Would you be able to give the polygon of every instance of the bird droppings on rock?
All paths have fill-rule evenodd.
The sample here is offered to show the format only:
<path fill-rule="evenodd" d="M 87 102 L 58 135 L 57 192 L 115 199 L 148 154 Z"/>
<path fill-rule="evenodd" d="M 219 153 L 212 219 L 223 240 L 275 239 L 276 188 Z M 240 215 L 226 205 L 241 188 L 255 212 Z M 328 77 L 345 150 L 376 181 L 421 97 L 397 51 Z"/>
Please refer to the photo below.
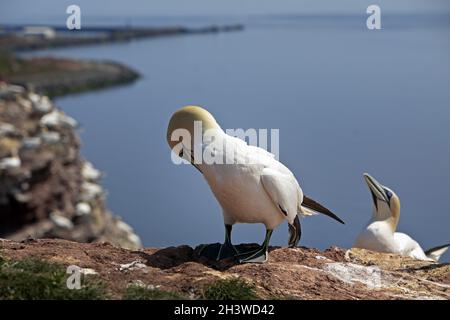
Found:
<path fill-rule="evenodd" d="M 375 266 L 362 266 L 351 263 L 329 263 L 324 266 L 323 270 L 328 272 L 335 277 L 344 282 L 351 284 L 358 282 L 363 284 L 372 289 L 381 288 L 382 284 L 381 279 L 382 279 L 381 272 L 379 268 Z"/>
<path fill-rule="evenodd" d="M 124 272 L 136 270 L 143 269 L 147 267 L 145 264 L 140 261 L 136 260 L 126 264 L 121 264 L 119 270 Z"/>
<path fill-rule="evenodd" d="M 132 230 L 123 230 L 117 226 L 118 219 L 107 210 L 105 203 L 105 193 L 100 183 L 101 173 L 86 160 L 80 157 L 80 140 L 76 130 L 77 122 L 58 109 L 48 97 L 0 82 L 0 174 L 2 178 L 0 182 L 0 236 L 20 241 L 30 236 L 34 238 L 60 238 L 83 242 L 108 241 L 117 245 L 136 250 L 141 247 L 139 239 Z"/>
<path fill-rule="evenodd" d="M 141 280 L 132 280 L 127 286 L 127 287 L 134 286 L 144 288 L 149 290 L 153 290 L 158 289 L 161 287 L 160 285 L 146 284 Z"/>
<path fill-rule="evenodd" d="M 86 276 L 91 275 L 96 275 L 98 274 L 94 269 L 90 268 L 81 268 L 77 270 L 82 274 Z"/>

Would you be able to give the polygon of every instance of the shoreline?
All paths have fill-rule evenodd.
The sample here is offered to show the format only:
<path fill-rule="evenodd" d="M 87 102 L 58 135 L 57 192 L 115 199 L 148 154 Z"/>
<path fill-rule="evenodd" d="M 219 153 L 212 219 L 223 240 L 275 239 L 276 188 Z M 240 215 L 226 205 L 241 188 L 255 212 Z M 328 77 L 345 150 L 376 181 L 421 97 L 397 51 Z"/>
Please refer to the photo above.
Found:
<path fill-rule="evenodd" d="M 53 97 L 57 97 L 75 93 L 85 92 L 132 83 L 140 78 L 140 74 L 131 68 L 118 62 L 103 60 L 97 61 L 47 57 L 23 58 L 17 57 L 14 53 L 43 49 L 75 46 L 79 46 L 131 41 L 137 39 L 185 35 L 204 34 L 239 31 L 244 29 L 241 24 L 219 26 L 213 25 L 200 28 L 172 27 L 156 28 L 115 28 L 109 27 L 83 28 L 84 33 L 92 32 L 95 34 L 83 37 L 74 37 L 62 27 L 49 27 L 64 34 L 51 38 L 35 36 L 24 36 L 19 33 L 23 26 L 3 27 L 7 32 L 0 39 L 0 81 L 4 81 L 34 90 L 39 93 Z"/>
<path fill-rule="evenodd" d="M 210 34 L 228 32 L 242 31 L 244 26 L 239 24 L 219 26 L 214 25 L 198 28 L 176 27 L 146 28 L 83 28 L 81 31 L 63 32 L 68 34 L 79 32 L 100 32 L 101 34 L 83 37 L 76 37 L 69 35 L 59 35 L 53 38 L 47 38 L 35 36 L 28 37 L 20 36 L 13 33 L 0 37 L 0 48 L 10 51 L 29 51 L 33 50 L 84 45 L 95 45 L 103 43 L 125 42 L 130 41 L 135 39 L 174 36 L 183 35 Z M 58 30 L 62 29 L 54 27 Z"/>
<path fill-rule="evenodd" d="M 0 54 L 0 80 L 25 87 L 50 97 L 54 97 L 100 89 L 113 86 L 132 83 L 140 77 L 139 73 L 132 69 L 122 64 L 112 61 L 102 60 L 102 61 L 70 59 L 64 58 L 40 57 L 25 59 L 19 58 L 12 54 Z"/>

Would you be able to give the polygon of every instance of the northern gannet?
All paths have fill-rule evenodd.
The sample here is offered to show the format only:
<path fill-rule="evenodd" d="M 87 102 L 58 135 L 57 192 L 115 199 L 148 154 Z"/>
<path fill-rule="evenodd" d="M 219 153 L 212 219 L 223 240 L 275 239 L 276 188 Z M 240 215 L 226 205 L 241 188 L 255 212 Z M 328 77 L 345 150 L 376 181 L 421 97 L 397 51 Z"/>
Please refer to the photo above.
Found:
<path fill-rule="evenodd" d="M 62 112 L 57 110 L 53 110 L 53 111 L 44 115 L 40 120 L 40 125 L 44 127 L 51 128 L 65 127 L 68 128 L 75 128 L 79 125 L 78 124 L 76 120 L 66 115 Z"/>
<path fill-rule="evenodd" d="M 81 184 L 81 193 L 80 198 L 82 201 L 89 202 L 103 195 L 104 191 L 102 187 L 98 184 L 86 181 Z"/>
<path fill-rule="evenodd" d="M 19 168 L 21 165 L 21 159 L 17 156 L 11 156 L 13 157 L 8 157 L 1 159 L 0 160 L 0 170 L 5 170 Z"/>
<path fill-rule="evenodd" d="M 382 185 L 370 175 L 366 173 L 364 177 L 372 196 L 374 208 L 372 217 L 368 224 L 359 235 L 354 243 L 353 247 L 366 249 L 381 252 L 395 253 L 421 260 L 433 261 L 437 262 L 442 254 L 447 250 L 450 244 L 440 246 L 424 251 L 418 243 L 406 234 L 397 232 L 396 231 L 400 216 L 400 199 L 391 189 Z"/>
<path fill-rule="evenodd" d="M 185 159 L 195 166 L 203 175 L 222 208 L 225 227 L 225 240 L 216 254 L 217 260 L 233 256 L 238 258 L 240 262 L 265 262 L 268 257 L 268 246 L 273 230 L 286 219 L 288 221 L 290 234 L 289 246 L 294 248 L 300 239 L 301 231 L 299 216 L 306 216 L 318 213 L 323 213 L 342 223 L 345 223 L 329 210 L 313 200 L 305 196 L 292 172 L 280 162 L 275 159 L 274 155 L 261 148 L 249 145 L 244 141 L 226 134 L 208 111 L 198 106 L 186 106 L 175 112 L 170 119 L 167 131 L 167 141 L 174 154 Z M 266 236 L 262 245 L 257 251 L 241 253 L 232 245 L 231 238 L 232 226 L 237 223 L 263 223 L 266 227 Z M 201 156 L 208 155 L 219 161 L 202 161 L 198 158 L 199 152 Z M 181 142 L 178 134 L 184 133 L 188 134 L 189 141 L 183 138 Z M 195 149 L 196 132 L 200 137 L 200 143 Z M 196 131 L 195 124 L 201 124 L 201 131 Z"/>
<path fill-rule="evenodd" d="M 80 202 L 76 204 L 75 208 L 75 212 L 77 216 L 83 216 L 90 215 L 92 211 L 91 205 L 89 203 L 85 202 Z"/>
<path fill-rule="evenodd" d="M 84 180 L 93 182 L 97 181 L 101 178 L 102 174 L 102 173 L 93 166 L 93 164 L 87 161 L 85 161 L 82 166 L 81 173 Z"/>
<path fill-rule="evenodd" d="M 32 92 L 27 95 L 32 103 L 33 110 L 37 113 L 46 114 L 53 110 L 54 107 L 50 99 L 46 96 L 42 96 Z"/>

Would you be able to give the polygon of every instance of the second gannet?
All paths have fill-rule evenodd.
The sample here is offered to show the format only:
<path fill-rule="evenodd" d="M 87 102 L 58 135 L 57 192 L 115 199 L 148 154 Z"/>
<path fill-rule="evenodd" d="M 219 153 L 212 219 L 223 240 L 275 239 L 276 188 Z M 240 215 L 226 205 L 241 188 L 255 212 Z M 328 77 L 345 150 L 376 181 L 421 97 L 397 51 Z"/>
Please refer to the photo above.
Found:
<path fill-rule="evenodd" d="M 357 238 L 353 247 L 366 249 L 381 252 L 395 253 L 421 260 L 438 261 L 443 253 L 447 250 L 450 244 L 443 245 L 429 249 L 424 251 L 418 243 L 405 233 L 400 233 L 396 231 L 400 216 L 400 198 L 390 189 L 382 185 L 370 175 L 366 173 L 364 177 L 372 196 L 374 207 L 372 218 Z"/>
<path fill-rule="evenodd" d="M 261 148 L 248 145 L 245 141 L 226 134 L 209 112 L 199 106 L 187 106 L 180 109 L 173 114 L 170 120 L 167 131 L 167 141 L 173 152 L 178 156 L 187 160 L 197 168 L 203 175 L 222 208 L 225 227 L 225 240 L 216 254 L 217 260 L 233 256 L 238 258 L 240 262 L 265 262 L 268 257 L 268 246 L 273 230 L 284 221 L 288 220 L 290 233 L 289 245 L 293 248 L 298 242 L 301 234 L 299 216 L 307 216 L 318 212 L 329 216 L 343 223 L 336 215 L 318 203 L 305 196 L 292 172 L 280 162 L 275 159 L 274 155 Z M 240 253 L 231 243 L 232 226 L 237 223 L 263 223 L 266 227 L 266 237 L 260 248 L 252 252 Z M 203 161 L 198 156 L 209 155 L 215 159 L 224 161 Z M 196 133 L 200 136 L 199 153 L 195 149 Z M 180 136 L 183 132 L 188 134 L 189 139 L 183 138 L 180 143 Z M 200 132 L 196 131 L 195 125 L 201 123 Z"/>

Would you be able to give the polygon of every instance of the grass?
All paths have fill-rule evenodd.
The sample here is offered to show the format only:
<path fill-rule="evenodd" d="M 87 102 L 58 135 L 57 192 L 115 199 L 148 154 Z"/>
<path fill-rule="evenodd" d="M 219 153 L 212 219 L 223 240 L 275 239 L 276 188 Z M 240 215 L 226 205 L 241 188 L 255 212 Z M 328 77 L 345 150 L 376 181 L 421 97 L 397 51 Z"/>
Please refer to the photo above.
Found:
<path fill-rule="evenodd" d="M 259 299 L 255 291 L 255 286 L 243 280 L 235 278 L 237 279 L 222 279 L 215 282 L 205 287 L 202 293 L 202 298 L 209 300 L 252 300 Z"/>
<path fill-rule="evenodd" d="M 11 261 L 0 256 L 0 300 L 83 300 L 104 299 L 105 295 L 103 285 L 98 281 L 86 279 L 80 290 L 69 290 L 66 285 L 68 275 L 64 266 L 58 264 L 46 262 L 35 258 L 27 258 L 17 261 Z"/>
<path fill-rule="evenodd" d="M 179 293 L 173 291 L 169 291 L 158 289 L 152 289 L 136 285 L 130 285 L 126 290 L 122 298 L 124 300 L 180 300 L 187 299 L 187 297 Z"/>
<path fill-rule="evenodd" d="M 0 52 L 0 75 L 4 76 L 11 73 L 15 68 L 19 68 L 22 64 L 22 60 L 18 59 L 12 54 L 7 52 L 1 51 Z"/>
<path fill-rule="evenodd" d="M 96 278 L 84 278 L 81 290 L 71 290 L 67 288 L 66 283 L 68 275 L 64 266 L 34 258 L 27 258 L 16 261 L 0 256 L 0 300 L 90 300 L 107 299 L 104 284 Z M 260 299 L 256 293 L 254 285 L 238 278 L 222 279 L 205 286 L 201 291 L 200 298 L 211 300 L 251 300 Z M 183 294 L 177 292 L 135 285 L 130 285 L 122 294 L 122 300 L 181 300 L 189 298 Z"/>

